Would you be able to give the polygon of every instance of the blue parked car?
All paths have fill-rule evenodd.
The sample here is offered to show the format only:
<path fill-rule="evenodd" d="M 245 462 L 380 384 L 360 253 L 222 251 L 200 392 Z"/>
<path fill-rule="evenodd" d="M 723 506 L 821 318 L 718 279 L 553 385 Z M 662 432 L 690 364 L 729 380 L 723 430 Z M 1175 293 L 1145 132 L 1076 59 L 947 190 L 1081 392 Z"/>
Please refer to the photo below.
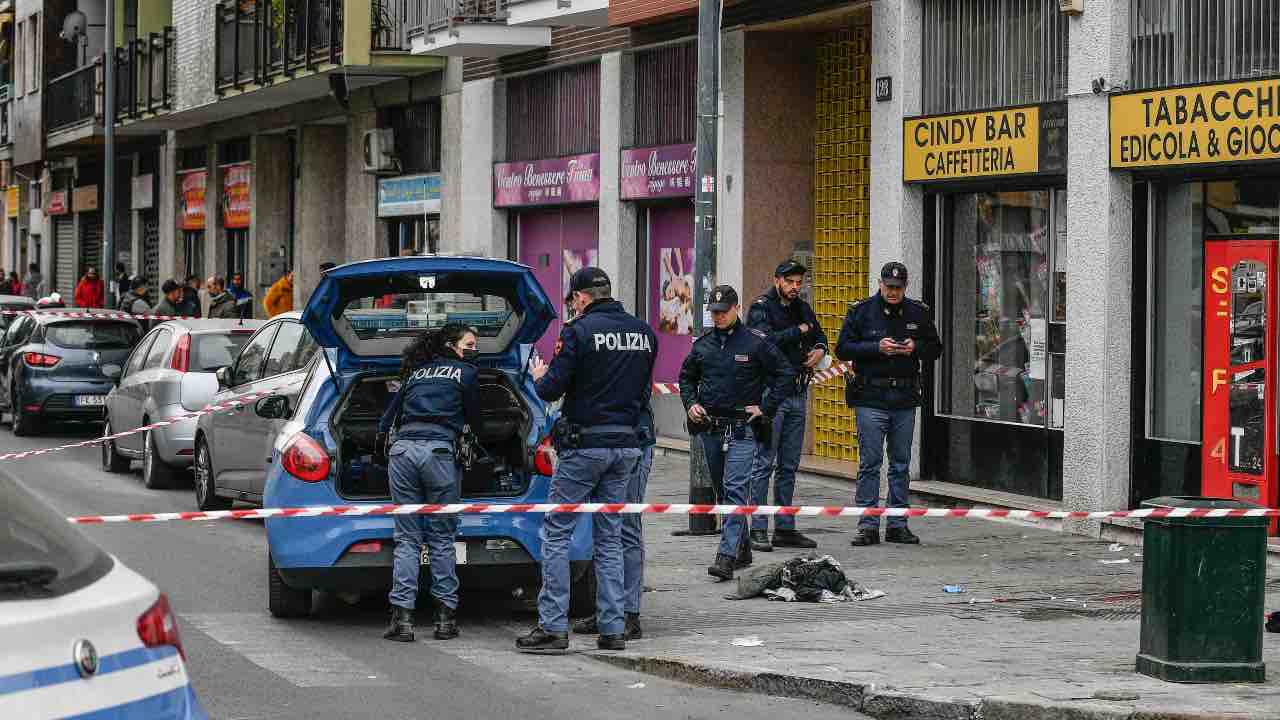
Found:
<path fill-rule="evenodd" d="M 362 261 L 328 271 L 301 314 L 303 323 L 322 350 L 299 393 L 274 395 L 257 401 L 253 411 L 267 420 L 286 420 L 274 444 L 263 496 L 266 508 L 391 502 L 386 469 L 372 459 L 378 420 L 397 388 L 400 354 L 418 333 L 465 313 L 500 321 L 478 326 L 483 423 L 475 431 L 486 452 L 463 475 L 461 493 L 464 502 L 545 503 L 556 457 L 548 436 L 554 415 L 536 395 L 526 369 L 533 344 L 544 333 L 557 312 L 529 267 L 498 259 L 423 256 Z M 385 592 L 391 586 L 393 520 L 386 516 L 267 519 L 269 610 L 277 618 L 309 615 L 314 589 L 346 596 Z M 540 583 L 540 514 L 464 514 L 455 548 L 463 590 L 499 590 L 532 600 Z M 590 522 L 579 523 L 571 554 L 575 583 L 572 594 L 575 614 L 586 615 L 594 608 L 594 574 L 591 570 Z"/>

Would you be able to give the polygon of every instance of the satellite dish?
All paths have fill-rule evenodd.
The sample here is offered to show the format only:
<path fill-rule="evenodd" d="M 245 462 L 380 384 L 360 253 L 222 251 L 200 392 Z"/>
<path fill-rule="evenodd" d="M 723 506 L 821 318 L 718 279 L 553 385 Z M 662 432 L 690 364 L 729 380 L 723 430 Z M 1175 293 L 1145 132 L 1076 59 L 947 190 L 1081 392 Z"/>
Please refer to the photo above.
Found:
<path fill-rule="evenodd" d="M 64 41 L 73 43 L 86 36 L 87 18 L 83 12 L 77 10 L 69 13 L 64 17 L 62 30 L 59 35 Z"/>

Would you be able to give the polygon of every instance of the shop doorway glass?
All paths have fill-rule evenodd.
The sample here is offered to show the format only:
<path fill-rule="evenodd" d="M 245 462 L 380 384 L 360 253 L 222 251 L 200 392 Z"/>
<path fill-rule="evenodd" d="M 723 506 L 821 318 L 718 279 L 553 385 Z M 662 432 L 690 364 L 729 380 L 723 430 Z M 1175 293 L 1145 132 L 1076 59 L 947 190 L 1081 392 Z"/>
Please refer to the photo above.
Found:
<path fill-rule="evenodd" d="M 248 228 L 242 229 L 226 229 L 226 278 L 230 278 L 239 273 L 247 277 L 248 261 Z"/>
<path fill-rule="evenodd" d="M 658 339 L 658 349 L 654 372 L 654 381 L 664 383 L 677 383 L 680 368 L 693 343 L 693 327 L 694 211 L 690 204 L 684 203 L 677 206 L 657 206 L 648 208 L 646 213 L 647 257 L 648 320 Z"/>
<path fill-rule="evenodd" d="M 183 230 L 185 266 L 185 275 L 192 275 L 203 276 L 205 269 L 204 230 Z"/>
<path fill-rule="evenodd" d="M 1272 386 L 1276 370 L 1276 325 L 1275 321 L 1277 244 L 1269 240 L 1216 240 L 1205 243 L 1204 356 L 1202 474 L 1203 491 L 1206 496 L 1235 498 L 1276 507 L 1276 417 Z"/>
<path fill-rule="evenodd" d="M 387 258 L 411 255 L 436 254 L 439 250 L 440 219 L 438 215 L 425 216 L 383 218 L 385 232 L 385 250 Z"/>

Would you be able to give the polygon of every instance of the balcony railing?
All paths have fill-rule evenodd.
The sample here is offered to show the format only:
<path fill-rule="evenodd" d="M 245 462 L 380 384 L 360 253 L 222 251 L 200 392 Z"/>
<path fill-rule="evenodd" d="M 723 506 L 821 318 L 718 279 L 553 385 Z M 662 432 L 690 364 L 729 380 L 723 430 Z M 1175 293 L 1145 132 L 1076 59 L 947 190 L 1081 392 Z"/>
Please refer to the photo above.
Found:
<path fill-rule="evenodd" d="M 176 75 L 174 71 L 174 54 L 176 34 L 172 27 L 166 27 L 163 33 L 151 33 L 128 43 L 116 51 L 117 82 L 116 109 L 119 120 L 135 119 L 143 115 L 171 109 L 176 85 Z"/>
<path fill-rule="evenodd" d="M 217 49 L 217 90 L 221 92 L 232 87 L 238 89 L 248 84 L 265 85 L 278 76 L 291 77 L 298 71 L 310 71 L 323 64 L 338 64 L 342 55 L 343 0 L 224 0 L 216 3 L 215 42 Z"/>
<path fill-rule="evenodd" d="M 506 23 L 508 0 L 407 0 L 410 6 L 408 19 L 406 25 L 410 36 L 449 30 L 456 24 L 473 23 Z"/>
<path fill-rule="evenodd" d="M 10 145 L 13 141 L 12 126 L 12 107 L 13 103 L 11 99 L 7 97 L 0 102 L 0 146 Z"/>
<path fill-rule="evenodd" d="M 50 133 L 89 122 L 102 117 L 102 99 L 98 91 L 103 82 L 102 61 L 100 56 L 89 64 L 49 81 L 46 90 L 46 123 Z"/>

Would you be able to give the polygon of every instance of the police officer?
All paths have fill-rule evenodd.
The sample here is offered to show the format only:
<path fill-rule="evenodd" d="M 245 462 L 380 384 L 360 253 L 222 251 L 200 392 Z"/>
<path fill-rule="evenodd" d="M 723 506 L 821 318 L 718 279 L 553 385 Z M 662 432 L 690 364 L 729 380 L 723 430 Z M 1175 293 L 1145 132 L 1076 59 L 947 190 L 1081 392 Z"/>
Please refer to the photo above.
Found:
<path fill-rule="evenodd" d="M 846 383 L 846 401 L 855 412 L 859 443 L 859 469 L 855 500 L 858 507 L 878 507 L 880 472 L 886 441 L 889 454 L 888 507 L 908 507 L 909 468 L 916 410 L 922 401 L 921 369 L 939 358 L 943 349 L 928 305 L 905 297 L 909 270 L 901 263 L 891 262 L 883 266 L 878 294 L 850 306 L 835 350 L 838 358 L 854 363 L 854 373 Z M 906 517 L 889 518 L 884 540 L 892 543 L 918 544 L 920 539 L 908 530 Z M 880 543 L 879 518 L 863 517 L 851 545 L 864 546 Z"/>
<path fill-rule="evenodd" d="M 772 439 L 753 472 L 751 483 L 751 503 L 759 505 L 768 504 L 770 477 L 774 482 L 774 505 L 791 505 L 806 426 L 807 386 L 815 369 L 828 352 L 827 339 L 812 308 L 799 294 L 808 268 L 789 258 L 776 268 L 773 288 L 753 302 L 748 315 L 748 327 L 765 333 L 784 355 L 797 375 L 796 391 L 783 401 L 773 418 Z M 757 515 L 752 518 L 750 541 L 753 549 L 768 552 L 774 547 L 817 548 L 816 542 L 795 530 L 795 516 L 776 516 L 773 543 L 768 536 L 769 516 Z"/>
<path fill-rule="evenodd" d="M 549 403 L 565 398 L 555 434 L 559 461 L 549 489 L 550 503 L 624 502 L 628 483 L 642 457 L 642 417 L 650 399 L 657 338 L 647 324 L 627 313 L 620 302 L 612 299 L 611 281 L 603 269 L 587 266 L 574 273 L 569 282 L 577 317 L 561 329 L 559 351 L 548 366 L 540 358 L 531 363 L 530 370 L 538 396 Z M 524 652 L 562 652 L 568 649 L 569 544 L 580 515 L 575 513 L 547 513 L 542 524 L 542 587 L 539 597 L 539 625 L 515 644 Z M 598 649 L 625 650 L 624 580 L 620 531 L 622 517 L 616 514 L 596 514 L 592 519 L 594 569 L 597 581 Z"/>
<path fill-rule="evenodd" d="M 720 503 L 742 505 L 749 503 L 751 471 L 756 461 L 765 454 L 772 417 L 795 389 L 796 371 L 763 331 L 747 328 L 740 320 L 737 292 L 727 284 L 713 288 L 708 306 L 716 327 L 695 341 L 681 368 L 679 382 L 682 401 L 687 411 L 691 433 L 701 436 L 714 485 L 723 488 Z M 751 563 L 751 548 L 743 516 L 733 515 L 725 518 L 717 557 L 707 573 L 720 580 L 732 580 L 735 568 Z"/>
<path fill-rule="evenodd" d="M 401 386 L 381 418 L 377 446 L 380 454 L 386 446 L 388 432 L 396 434 L 385 458 L 378 458 L 388 466 L 393 501 L 398 504 L 448 504 L 458 502 L 460 478 L 454 446 L 466 423 L 475 426 L 478 416 L 476 333 L 462 324 L 448 324 L 437 331 L 424 332 L 404 351 L 401 364 Z M 457 515 L 395 515 L 392 608 L 391 623 L 383 637 L 398 642 L 412 642 L 423 539 L 428 548 L 432 594 L 437 603 L 434 637 L 443 641 L 457 637 L 456 613 L 459 584 L 456 573 L 455 543 L 458 524 Z"/>

